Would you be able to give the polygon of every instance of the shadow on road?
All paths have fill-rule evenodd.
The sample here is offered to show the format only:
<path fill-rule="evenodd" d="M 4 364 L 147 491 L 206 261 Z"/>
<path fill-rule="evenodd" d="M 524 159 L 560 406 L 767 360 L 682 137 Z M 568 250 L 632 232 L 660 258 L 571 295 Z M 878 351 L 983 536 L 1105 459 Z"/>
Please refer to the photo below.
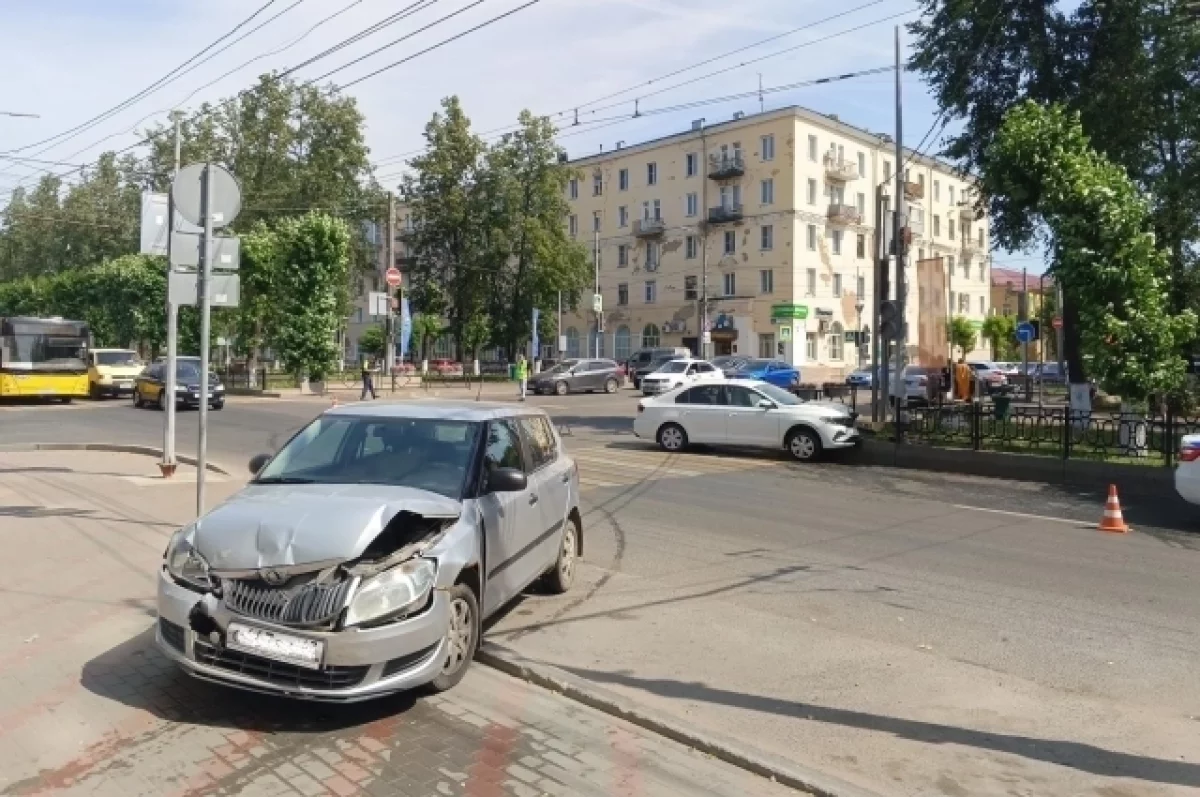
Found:
<path fill-rule="evenodd" d="M 846 727 L 888 733 L 898 737 L 929 744 L 952 744 L 1011 755 L 1065 767 L 1099 776 L 1130 778 L 1157 783 L 1193 787 L 1200 786 L 1200 765 L 1114 751 L 1079 742 L 979 731 L 967 728 L 855 711 L 737 692 L 671 679 L 640 678 L 625 672 L 611 672 L 575 667 L 562 667 L 578 676 L 596 682 L 638 689 L 664 697 L 697 701 Z"/>

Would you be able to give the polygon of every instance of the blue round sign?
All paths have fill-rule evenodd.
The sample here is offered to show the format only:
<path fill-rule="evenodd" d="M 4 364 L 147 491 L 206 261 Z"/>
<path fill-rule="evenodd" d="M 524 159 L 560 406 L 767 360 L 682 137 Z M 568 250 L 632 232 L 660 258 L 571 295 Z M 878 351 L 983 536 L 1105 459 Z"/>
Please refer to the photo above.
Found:
<path fill-rule="evenodd" d="M 1028 322 L 1020 322 L 1016 327 L 1016 336 L 1018 341 L 1022 343 L 1028 343 L 1034 340 L 1035 334 L 1035 330 L 1032 324 Z"/>

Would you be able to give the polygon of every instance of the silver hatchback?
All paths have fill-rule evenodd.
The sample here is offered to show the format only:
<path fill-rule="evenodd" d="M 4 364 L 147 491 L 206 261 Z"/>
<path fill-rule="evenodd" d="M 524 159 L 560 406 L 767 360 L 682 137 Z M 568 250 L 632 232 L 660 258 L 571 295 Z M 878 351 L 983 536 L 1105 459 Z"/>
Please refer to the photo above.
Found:
<path fill-rule="evenodd" d="M 250 462 L 254 478 L 245 489 L 172 536 L 159 574 L 157 641 L 162 650 L 195 677 L 240 688 L 310 699 L 356 701 L 422 686 L 445 691 L 460 681 L 478 645 L 483 621 L 538 580 L 552 593 L 569 589 L 583 542 L 578 473 L 549 419 L 539 410 L 507 405 L 416 403 L 351 405 L 329 410 L 300 431 L 275 456 L 259 455 Z"/>

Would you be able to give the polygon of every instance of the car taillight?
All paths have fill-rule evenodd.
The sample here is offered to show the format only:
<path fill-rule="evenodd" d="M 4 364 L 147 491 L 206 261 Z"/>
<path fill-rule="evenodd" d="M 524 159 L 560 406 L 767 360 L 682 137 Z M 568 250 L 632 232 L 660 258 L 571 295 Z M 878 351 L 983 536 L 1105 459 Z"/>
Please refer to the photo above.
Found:
<path fill-rule="evenodd" d="M 1185 447 L 1180 450 L 1178 454 L 1178 462 L 1193 462 L 1200 458 L 1200 448 Z"/>

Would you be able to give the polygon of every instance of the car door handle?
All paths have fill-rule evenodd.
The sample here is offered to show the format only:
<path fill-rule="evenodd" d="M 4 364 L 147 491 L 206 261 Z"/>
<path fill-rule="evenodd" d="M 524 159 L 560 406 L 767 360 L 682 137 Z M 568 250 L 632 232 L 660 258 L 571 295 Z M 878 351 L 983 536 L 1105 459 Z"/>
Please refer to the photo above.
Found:
<path fill-rule="evenodd" d="M 536 493 L 529 496 L 529 505 L 536 505 L 539 501 L 539 497 Z"/>
<path fill-rule="evenodd" d="M 571 477 L 570 472 L 566 472 L 561 478 L 562 483 L 566 484 L 570 484 L 570 479 Z"/>

